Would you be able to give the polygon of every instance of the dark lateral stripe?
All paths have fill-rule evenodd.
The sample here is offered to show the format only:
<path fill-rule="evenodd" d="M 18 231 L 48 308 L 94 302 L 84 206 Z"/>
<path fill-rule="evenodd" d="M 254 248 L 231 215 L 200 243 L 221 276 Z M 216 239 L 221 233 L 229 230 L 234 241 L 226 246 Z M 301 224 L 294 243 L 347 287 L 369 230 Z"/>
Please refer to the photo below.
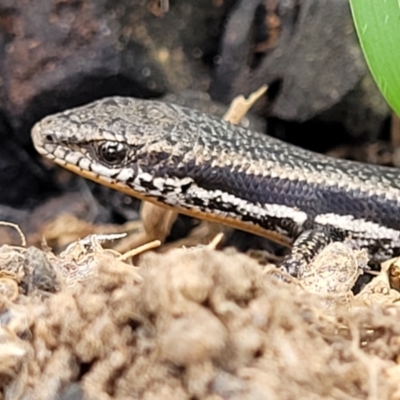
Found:
<path fill-rule="evenodd" d="M 333 185 L 317 184 L 300 181 L 256 175 L 236 171 L 229 168 L 212 167 L 206 164 L 200 166 L 188 163 L 184 168 L 176 170 L 169 167 L 148 171 L 156 176 L 167 176 L 181 178 L 187 176 L 192 178 L 198 186 L 208 190 L 220 190 L 255 204 L 276 204 L 296 208 L 307 213 L 311 217 L 322 214 L 331 213 L 341 215 L 352 215 L 356 219 L 362 219 L 380 224 L 393 229 L 400 229 L 400 219 L 396 216 L 400 207 L 400 201 L 389 199 L 381 195 L 372 195 L 361 190 L 354 190 Z"/>

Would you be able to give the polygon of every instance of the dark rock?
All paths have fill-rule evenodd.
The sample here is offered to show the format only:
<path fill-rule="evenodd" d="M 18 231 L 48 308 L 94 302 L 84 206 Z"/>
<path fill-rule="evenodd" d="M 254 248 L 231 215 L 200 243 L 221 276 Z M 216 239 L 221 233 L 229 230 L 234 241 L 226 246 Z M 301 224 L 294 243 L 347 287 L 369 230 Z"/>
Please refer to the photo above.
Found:
<path fill-rule="evenodd" d="M 37 119 L 49 113 L 75 104 L 82 103 L 114 91 L 128 90 L 130 94 L 154 95 L 159 87 L 160 92 L 165 89 L 159 80 L 154 82 L 153 90 L 149 89 L 149 82 L 143 79 L 134 79 L 135 70 L 131 76 L 119 75 L 121 62 L 118 33 L 118 22 L 114 14 L 105 12 L 105 1 L 61 1 L 39 0 L 35 2 L 20 0 L 8 8 L 0 7 L 0 15 L 8 15 L 9 23 L 5 26 L 7 39 L 5 55 L 0 67 L 6 88 L 6 101 L 4 106 L 9 113 L 12 126 L 19 132 L 24 132 L 26 141 L 28 141 L 27 128 Z"/>
<path fill-rule="evenodd" d="M 3 80 L 4 95 L 0 105 L 9 115 L 11 125 L 22 137 L 24 144 L 29 142 L 28 131 L 33 122 L 47 114 L 63 109 L 88 102 L 99 97 L 116 94 L 140 97 L 154 97 L 167 91 L 182 90 L 196 83 L 203 86 L 208 82 L 207 71 L 198 60 L 205 54 L 216 50 L 216 41 L 211 39 L 217 37 L 225 8 L 215 6 L 212 0 L 197 2 L 176 1 L 170 11 L 162 18 L 154 16 L 148 9 L 148 1 L 143 0 L 129 1 L 81 0 L 75 1 L 53 0 L 18 0 L 0 3 L 0 53 L 4 54 L 0 61 L 0 74 Z"/>
<path fill-rule="evenodd" d="M 376 109 L 367 104 L 368 112 L 356 111 L 352 118 L 358 122 L 363 122 L 363 127 L 373 120 L 369 131 L 376 130 L 383 118 L 382 111 L 387 115 L 388 109 L 375 87 L 371 85 L 367 91 L 359 83 L 366 74 L 366 66 L 355 34 L 347 0 L 291 0 L 287 1 L 261 0 L 244 0 L 239 2 L 237 7 L 230 17 L 223 37 L 220 61 L 216 68 L 211 90 L 214 99 L 226 102 L 238 94 L 248 94 L 266 83 L 270 85 L 268 96 L 267 115 L 282 119 L 301 122 L 312 118 L 337 104 L 352 91 L 361 89 L 362 103 L 366 103 L 371 96 L 379 100 Z M 350 113 L 358 108 L 353 104 L 349 112 L 347 100 L 341 113 L 335 112 L 336 121 L 341 121 L 345 112 L 349 128 L 355 128 L 356 123 L 350 123 Z M 254 37 L 254 31 L 260 33 Z"/>

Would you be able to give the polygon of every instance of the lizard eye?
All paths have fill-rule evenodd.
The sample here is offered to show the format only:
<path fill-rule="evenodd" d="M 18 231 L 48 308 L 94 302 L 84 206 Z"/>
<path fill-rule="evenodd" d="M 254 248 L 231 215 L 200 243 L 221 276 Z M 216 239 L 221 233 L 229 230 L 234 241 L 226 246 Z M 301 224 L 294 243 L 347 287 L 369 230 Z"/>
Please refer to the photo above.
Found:
<path fill-rule="evenodd" d="M 127 156 L 129 150 L 128 146 L 122 143 L 118 142 L 110 142 L 109 141 L 98 144 L 97 149 L 97 154 L 100 161 L 106 164 L 114 166 L 117 165 L 122 164 L 125 160 Z"/>
<path fill-rule="evenodd" d="M 56 144 L 57 140 L 56 141 L 56 136 L 52 134 L 46 134 L 44 137 L 45 142 L 51 144 Z"/>

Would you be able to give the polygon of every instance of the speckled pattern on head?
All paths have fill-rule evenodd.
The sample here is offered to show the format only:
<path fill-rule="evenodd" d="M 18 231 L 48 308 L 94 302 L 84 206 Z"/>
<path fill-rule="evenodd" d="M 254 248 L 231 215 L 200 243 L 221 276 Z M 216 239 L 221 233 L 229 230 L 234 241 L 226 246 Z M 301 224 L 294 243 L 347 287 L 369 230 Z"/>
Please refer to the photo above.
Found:
<path fill-rule="evenodd" d="M 395 169 L 335 159 L 301 149 L 265 135 L 238 127 L 198 111 L 172 104 L 124 97 L 110 97 L 45 118 L 34 127 L 32 134 L 36 148 L 40 153 L 85 176 L 142 198 L 173 207 L 189 214 L 194 211 L 203 217 L 213 214 L 216 219 L 242 228 L 262 234 L 264 230 L 292 237 L 307 229 L 320 225 L 329 225 L 350 233 L 354 239 L 380 239 L 400 244 L 400 175 Z M 99 144 L 120 142 L 128 147 L 124 161 L 116 165 L 110 165 L 99 157 Z"/>

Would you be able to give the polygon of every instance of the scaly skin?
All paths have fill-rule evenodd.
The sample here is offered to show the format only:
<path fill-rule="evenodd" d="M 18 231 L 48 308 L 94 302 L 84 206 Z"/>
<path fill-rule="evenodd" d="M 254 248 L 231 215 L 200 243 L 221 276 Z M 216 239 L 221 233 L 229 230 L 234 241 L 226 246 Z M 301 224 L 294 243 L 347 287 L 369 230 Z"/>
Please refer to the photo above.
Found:
<path fill-rule="evenodd" d="M 192 216 L 217 221 L 259 234 L 288 245 L 303 232 L 314 229 L 329 231 L 338 239 L 350 238 L 362 247 L 367 247 L 378 259 L 396 253 L 400 245 L 400 179 L 396 169 L 330 158 L 288 144 L 260 133 L 249 131 L 192 109 L 170 104 L 124 97 L 110 97 L 47 117 L 34 126 L 32 136 L 37 150 L 46 157 L 86 177 L 138 197 Z"/>

